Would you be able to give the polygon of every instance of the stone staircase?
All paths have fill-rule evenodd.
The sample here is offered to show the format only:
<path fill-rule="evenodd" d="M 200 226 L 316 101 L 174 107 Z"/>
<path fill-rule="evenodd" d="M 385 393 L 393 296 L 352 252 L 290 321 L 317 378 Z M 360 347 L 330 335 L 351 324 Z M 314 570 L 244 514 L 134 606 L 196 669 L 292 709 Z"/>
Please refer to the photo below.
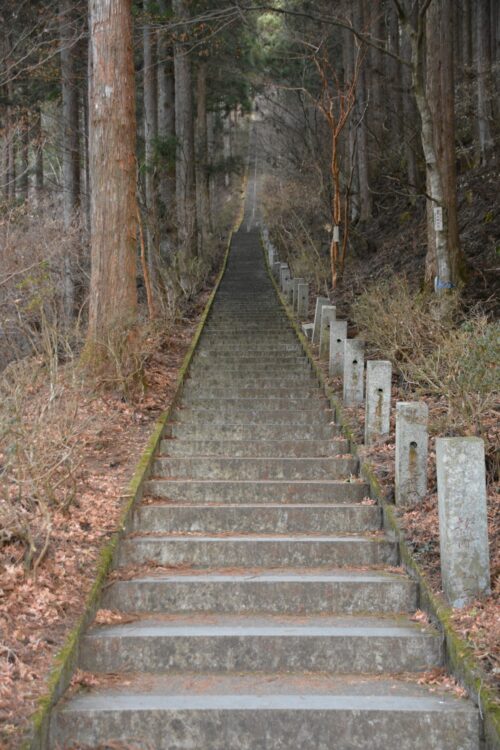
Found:
<path fill-rule="evenodd" d="M 298 342 L 276 298 L 263 261 L 257 233 L 240 231 L 234 238 L 229 263 L 200 343 L 175 421 L 169 425 L 143 502 L 136 511 L 133 528 L 121 545 L 118 566 L 143 566 L 142 573 L 113 582 L 106 590 L 102 607 L 132 615 L 128 623 L 91 628 L 81 646 L 80 668 L 95 673 L 103 684 L 61 702 L 52 720 L 51 739 L 53 748 L 136 748 L 150 750 L 479 750 L 479 714 L 472 704 L 449 693 L 432 692 L 418 682 L 419 674 L 442 664 L 442 643 L 439 633 L 410 619 L 417 606 L 416 584 L 398 570 L 398 548 L 381 530 L 381 509 L 367 501 L 368 487 L 359 479 L 357 460 L 350 454 Z"/>

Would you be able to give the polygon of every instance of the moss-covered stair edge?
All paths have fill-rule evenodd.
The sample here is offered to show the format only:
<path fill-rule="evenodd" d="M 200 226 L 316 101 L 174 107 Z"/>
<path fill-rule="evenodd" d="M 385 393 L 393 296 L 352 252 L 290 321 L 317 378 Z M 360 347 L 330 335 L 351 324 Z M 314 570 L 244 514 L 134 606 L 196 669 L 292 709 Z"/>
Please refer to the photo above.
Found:
<path fill-rule="evenodd" d="M 360 464 L 361 475 L 370 486 L 370 495 L 382 507 L 384 528 L 398 544 L 401 562 L 412 577 L 419 584 L 419 607 L 427 612 L 443 634 L 446 667 L 453 676 L 467 691 L 472 699 L 478 706 L 484 729 L 485 750 L 500 750 L 500 697 L 497 692 L 486 684 L 486 676 L 469 643 L 462 638 L 454 626 L 452 619 L 452 610 L 433 592 L 427 575 L 414 556 L 395 512 L 395 506 L 386 500 L 379 481 L 371 464 L 363 459 Z M 261 238 L 266 266 L 277 295 L 294 330 L 308 358 L 313 371 L 319 382 L 334 412 L 336 422 L 349 442 L 352 453 L 359 458 L 359 451 L 352 431 L 342 405 L 334 391 L 328 386 L 324 374 L 316 361 L 310 344 L 300 327 L 287 301 L 282 294 L 269 265 L 267 253 Z"/>
<path fill-rule="evenodd" d="M 51 711 L 67 689 L 78 662 L 79 648 L 83 635 L 93 620 L 100 604 L 102 590 L 113 564 L 120 541 L 130 524 L 135 506 L 142 498 L 143 485 L 148 478 L 152 464 L 164 432 L 181 397 L 185 380 L 214 300 L 227 266 L 233 233 L 241 221 L 241 217 L 230 233 L 221 268 L 214 287 L 207 302 L 179 372 L 175 389 L 170 405 L 157 421 L 145 448 L 137 464 L 132 478 L 122 496 L 126 501 L 115 532 L 101 549 L 98 559 L 96 577 L 86 600 L 83 612 L 65 640 L 64 644 L 55 657 L 48 680 L 46 693 L 39 699 L 38 707 L 32 718 L 28 737 L 21 746 L 21 750 L 46 750 L 49 746 L 49 736 Z"/>

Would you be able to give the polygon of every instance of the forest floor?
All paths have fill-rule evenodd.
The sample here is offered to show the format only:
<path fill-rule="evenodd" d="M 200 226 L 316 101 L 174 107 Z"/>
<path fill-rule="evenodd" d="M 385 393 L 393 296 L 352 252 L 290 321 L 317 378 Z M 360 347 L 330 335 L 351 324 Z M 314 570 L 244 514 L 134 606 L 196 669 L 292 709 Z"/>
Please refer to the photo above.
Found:
<path fill-rule="evenodd" d="M 115 530 L 126 499 L 123 494 L 158 417 L 168 407 L 174 393 L 179 370 L 210 292 L 208 287 L 198 297 L 196 304 L 182 319 L 172 324 L 159 341 L 159 347 L 147 360 L 145 366 L 145 395 L 136 402 L 127 402 L 117 392 L 97 393 L 89 387 L 78 392 L 79 461 L 75 498 L 66 512 L 53 512 L 49 549 L 34 578 L 25 574 L 22 546 L 16 543 L 0 546 L 0 712 L 0 749 L 7 750 L 18 748 L 39 699 L 46 692 L 47 680 L 54 658 L 83 611 L 87 596 L 95 579 L 98 556 L 103 545 Z M 33 394 L 33 401 L 47 399 L 47 385 Z"/>

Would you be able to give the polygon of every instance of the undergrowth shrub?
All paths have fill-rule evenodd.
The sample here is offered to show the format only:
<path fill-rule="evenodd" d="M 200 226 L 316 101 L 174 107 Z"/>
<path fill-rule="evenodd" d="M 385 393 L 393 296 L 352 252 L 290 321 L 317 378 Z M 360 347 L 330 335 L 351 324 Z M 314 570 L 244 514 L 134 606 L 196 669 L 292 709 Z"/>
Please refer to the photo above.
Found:
<path fill-rule="evenodd" d="M 476 435 L 485 439 L 489 469 L 493 476 L 498 473 L 498 433 L 495 429 L 499 399 L 500 324 L 478 313 L 465 317 L 460 310 L 460 301 L 456 294 L 442 299 L 425 292 L 412 292 L 404 278 L 394 278 L 389 280 L 375 283 L 364 291 L 353 304 L 352 315 L 361 335 L 367 342 L 370 351 L 377 356 L 390 359 L 402 378 L 405 386 L 421 397 L 432 397 L 436 405 L 431 411 L 431 426 L 434 432 L 446 435 Z"/>
<path fill-rule="evenodd" d="M 55 511 L 66 512 L 75 498 L 78 466 L 80 462 L 78 447 L 83 426 L 78 419 L 78 395 L 72 385 L 53 384 L 47 389 L 47 374 L 45 363 L 39 359 L 30 358 L 7 366 L 0 380 L 0 545 L 13 542 L 22 544 L 25 569 L 35 574 L 49 547 L 52 527 L 52 516 Z"/>

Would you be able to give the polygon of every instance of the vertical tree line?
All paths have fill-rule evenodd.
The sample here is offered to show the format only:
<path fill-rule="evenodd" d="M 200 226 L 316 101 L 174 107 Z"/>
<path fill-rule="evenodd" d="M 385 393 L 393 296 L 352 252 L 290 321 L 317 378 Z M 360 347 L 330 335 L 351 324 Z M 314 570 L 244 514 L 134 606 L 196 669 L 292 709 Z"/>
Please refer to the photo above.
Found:
<path fill-rule="evenodd" d="M 63 230 L 72 236 L 72 250 L 65 255 L 60 268 L 61 314 L 69 324 L 82 311 L 88 319 L 87 354 L 102 356 L 108 336 L 121 327 L 133 327 L 139 298 L 146 299 L 150 317 L 158 316 L 168 303 L 169 288 L 188 296 L 196 286 L 192 279 L 209 268 L 219 243 L 212 226 L 226 174 L 234 165 L 225 162 L 222 133 L 235 127 L 231 112 L 249 106 L 248 89 L 242 71 L 231 71 L 232 80 L 222 91 L 221 82 L 235 44 L 246 45 L 240 14 L 218 2 L 175 0 L 141 0 L 60 0 L 55 4 L 40 0 L 19 6 L 13 0 L 3 4 L 0 19 L 0 192 L 4 210 L 23 204 L 37 206 L 45 199 L 60 215 Z"/>

